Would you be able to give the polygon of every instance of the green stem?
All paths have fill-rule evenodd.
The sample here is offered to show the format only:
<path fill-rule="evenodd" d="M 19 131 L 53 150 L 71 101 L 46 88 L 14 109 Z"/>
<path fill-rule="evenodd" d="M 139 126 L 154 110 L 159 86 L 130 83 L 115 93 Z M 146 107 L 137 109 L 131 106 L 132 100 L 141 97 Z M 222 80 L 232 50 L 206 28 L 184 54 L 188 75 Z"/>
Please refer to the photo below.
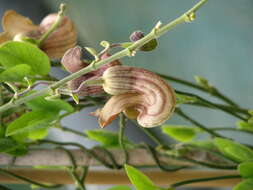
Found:
<path fill-rule="evenodd" d="M 173 188 L 189 184 L 203 182 L 217 180 L 232 179 L 237 178 L 241 178 L 241 176 L 239 175 L 227 175 L 223 176 L 212 177 L 204 178 L 199 178 L 188 180 L 183 181 L 172 184 L 168 190 L 172 187 Z"/>
<path fill-rule="evenodd" d="M 219 165 L 215 163 L 208 163 L 203 161 L 197 160 L 192 159 L 192 158 L 187 157 L 183 155 L 179 156 L 181 155 L 168 154 L 168 152 L 163 153 L 162 155 L 168 157 L 172 159 L 184 161 L 188 162 L 193 163 L 196 165 L 202 166 L 207 168 L 220 169 L 232 170 L 236 170 L 237 166 L 238 165 L 227 165 L 221 164 Z M 227 158 L 223 158 L 226 159 L 227 161 Z"/>
<path fill-rule="evenodd" d="M 38 46 L 41 46 L 46 39 L 48 39 L 48 38 L 60 25 L 62 21 L 66 7 L 66 5 L 65 4 L 61 4 L 60 6 L 60 10 L 59 11 L 56 19 L 54 23 L 50 26 L 49 30 L 44 33 L 38 41 L 37 44 L 38 42 Z"/>
<path fill-rule="evenodd" d="M 15 178 L 25 182 L 39 186 L 45 188 L 55 188 L 63 186 L 58 184 L 56 185 L 47 185 L 39 183 L 29 179 L 22 176 L 20 176 L 7 170 L 0 168 L 0 172 L 7 175 Z"/>
<path fill-rule="evenodd" d="M 3 190 L 12 190 L 4 186 L 0 185 L 0 189 Z"/>
<path fill-rule="evenodd" d="M 65 132 L 69 132 L 75 134 L 79 136 L 81 136 L 85 138 L 87 138 L 87 135 L 84 133 L 73 129 L 61 126 L 62 127 L 58 128 Z"/>
<path fill-rule="evenodd" d="M 181 84 L 191 87 L 196 89 L 210 94 L 222 100 L 232 106 L 237 107 L 238 107 L 236 103 L 235 103 L 230 99 L 224 95 L 220 92 L 219 91 L 218 89 L 214 87 L 212 88 L 212 92 L 211 92 L 207 89 L 194 83 L 181 79 L 174 77 L 158 73 L 155 74 L 157 74 L 163 78 L 167 80 L 168 80 Z"/>
<path fill-rule="evenodd" d="M 125 118 L 124 114 L 120 114 L 119 125 L 119 133 L 118 138 L 119 144 L 121 148 L 124 152 L 125 160 L 125 164 L 127 164 L 129 159 L 129 156 L 127 150 L 125 146 L 124 139 L 124 135 L 126 123 L 126 116 Z"/>
<path fill-rule="evenodd" d="M 111 168 L 114 169 L 121 169 L 122 167 L 123 166 L 119 165 L 114 157 L 114 155 L 107 149 L 101 146 L 97 146 L 93 148 L 93 150 L 98 149 L 99 149 L 104 152 L 106 156 L 110 159 L 112 166 Z"/>
<path fill-rule="evenodd" d="M 240 119 L 244 121 L 247 121 L 247 119 L 230 110 L 220 106 L 217 104 L 215 104 L 197 95 L 190 93 L 180 91 L 176 90 L 175 92 L 179 94 L 185 95 L 196 98 L 199 102 L 207 105 L 208 106 L 213 107 L 222 111 L 231 115 Z"/>
<path fill-rule="evenodd" d="M 215 107 L 223 107 L 221 108 L 225 109 L 230 110 L 233 112 L 243 114 L 247 117 L 250 117 L 250 114 L 249 114 L 247 109 L 240 108 L 227 105 L 220 104 L 214 103 L 212 103 L 216 106 L 214 107 L 212 106 L 210 106 L 204 103 L 200 102 L 196 102 L 192 103 L 184 103 L 186 104 L 195 106 L 199 106 L 211 109 L 218 109 Z"/>
<path fill-rule="evenodd" d="M 216 131 L 228 131 L 241 132 L 253 135 L 253 131 L 245 130 L 243 130 L 235 128 L 229 127 L 219 127 L 215 128 L 210 128 L 211 130 Z"/>
<path fill-rule="evenodd" d="M 37 142 L 41 144 L 43 143 L 59 145 L 66 146 L 74 146 L 80 148 L 80 150 L 86 153 L 95 159 L 100 163 L 105 166 L 111 169 L 115 168 L 110 163 L 108 163 L 104 160 L 100 158 L 92 151 L 88 149 L 80 144 L 72 142 L 61 142 L 50 140 L 41 140 Z"/>
<path fill-rule="evenodd" d="M 159 146 L 163 147 L 167 145 L 166 144 L 162 142 L 162 140 L 158 137 L 157 136 L 152 130 L 152 129 L 145 128 L 139 125 L 136 121 L 132 120 L 130 121 L 133 123 L 148 136 L 153 142 Z"/>
<path fill-rule="evenodd" d="M 84 166 L 82 168 L 82 173 L 80 179 L 80 181 L 84 184 L 85 183 L 85 179 L 86 179 L 88 172 L 88 168 L 90 167 Z"/>
<path fill-rule="evenodd" d="M 2 86 L 0 86 L 0 107 L 4 102 L 2 94 Z M 0 128 L 4 127 L 3 126 L 2 119 L 2 113 L 0 113 Z"/>
<path fill-rule="evenodd" d="M 159 168 L 163 171 L 172 172 L 172 171 L 176 171 L 181 169 L 188 168 L 188 166 L 179 166 L 169 167 L 165 165 L 162 164 L 157 154 L 157 152 L 154 148 L 147 144 L 144 144 L 144 148 L 146 148 L 149 152 L 153 158 Z"/>
<path fill-rule="evenodd" d="M 78 188 L 80 188 L 82 190 L 86 190 L 84 185 L 81 181 L 79 177 L 76 172 L 77 166 L 76 162 L 74 157 L 70 151 L 62 147 L 57 147 L 60 149 L 64 150 L 68 156 L 72 164 L 72 168 L 69 169 L 69 172 L 76 184 L 77 184 Z"/>
<path fill-rule="evenodd" d="M 77 165 L 75 159 L 73 155 L 69 150 L 64 148 L 65 147 L 57 147 L 57 149 L 61 149 L 61 150 L 65 151 L 65 152 L 68 156 L 72 164 L 72 167 L 74 170 L 77 169 Z"/>
<path fill-rule="evenodd" d="M 206 127 L 193 119 L 184 113 L 181 109 L 177 108 L 176 111 L 177 114 L 183 118 L 187 120 L 195 125 L 197 125 L 195 126 L 205 131 L 211 135 L 217 137 L 223 137 L 214 131 Z"/>
<path fill-rule="evenodd" d="M 219 165 L 214 163 L 210 163 L 202 161 L 200 161 L 189 158 L 182 157 L 182 161 L 183 160 L 196 164 L 197 164 L 201 166 L 204 166 L 208 168 L 218 169 L 231 170 L 236 170 L 237 168 L 237 166 L 235 165 L 228 165 L 230 166 L 224 165 Z"/>
<path fill-rule="evenodd" d="M 0 107 L 0 112 L 3 112 L 9 109 L 20 105 L 39 96 L 49 94 L 47 93 L 51 92 L 56 89 L 70 81 L 83 75 L 87 73 L 97 69 L 103 65 L 108 63 L 126 56 L 131 56 L 133 52 L 137 50 L 144 45 L 150 41 L 154 39 L 159 37 L 173 28 L 178 24 L 188 21 L 186 19 L 186 15 L 193 13 L 199 9 L 207 0 L 202 0 L 198 3 L 192 8 L 184 14 L 173 21 L 161 27 L 153 29 L 151 32 L 141 39 L 137 41 L 131 45 L 127 48 L 120 51 L 107 58 L 91 64 L 88 66 L 68 76 L 44 89 L 38 91 L 30 95 L 29 95 L 8 103 Z"/>
<path fill-rule="evenodd" d="M 80 180 L 79 177 L 75 171 L 72 170 L 74 169 L 70 169 L 69 172 L 72 177 L 74 180 L 77 186 L 80 190 L 86 190 L 85 186 L 84 185 Z"/>

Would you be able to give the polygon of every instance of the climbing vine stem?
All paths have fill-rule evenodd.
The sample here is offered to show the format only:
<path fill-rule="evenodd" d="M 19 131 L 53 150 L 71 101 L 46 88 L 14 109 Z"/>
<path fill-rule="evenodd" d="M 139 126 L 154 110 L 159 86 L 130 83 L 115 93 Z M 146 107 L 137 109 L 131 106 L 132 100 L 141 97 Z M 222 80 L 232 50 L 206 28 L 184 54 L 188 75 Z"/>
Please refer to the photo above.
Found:
<path fill-rule="evenodd" d="M 189 184 L 201 182 L 211 181 L 215 180 L 219 180 L 230 179 L 241 178 L 241 176 L 239 175 L 227 175 L 223 176 L 212 177 L 206 178 L 199 178 L 188 180 L 183 181 L 176 183 L 172 184 L 168 190 L 172 187 L 175 187 L 173 188 Z"/>
<path fill-rule="evenodd" d="M 121 148 L 124 152 L 125 158 L 125 163 L 128 163 L 129 156 L 127 150 L 125 146 L 124 139 L 124 135 L 126 124 L 126 117 L 122 114 L 120 114 L 119 127 L 119 133 L 118 138 L 119 144 Z"/>
<path fill-rule="evenodd" d="M 97 61 L 92 63 L 88 66 L 62 79 L 56 82 L 44 89 L 40 90 L 37 91 L 27 96 L 23 97 L 21 97 L 13 101 L 11 101 L 5 104 L 0 107 L 0 112 L 3 112 L 11 108 L 16 107 L 39 96 L 54 93 L 55 90 L 68 82 L 85 74 L 92 71 L 97 69 L 103 65 L 126 56 L 133 56 L 136 51 L 141 47 L 150 41 L 156 38 L 158 38 L 169 31 L 177 25 L 183 23 L 193 21 L 193 15 L 195 15 L 195 13 L 203 4 L 207 2 L 207 0 L 202 0 L 198 2 L 198 3 L 185 13 L 171 22 L 163 26 L 162 27 L 160 22 L 152 29 L 150 33 L 145 36 L 128 47 L 120 51 L 105 59 Z"/>

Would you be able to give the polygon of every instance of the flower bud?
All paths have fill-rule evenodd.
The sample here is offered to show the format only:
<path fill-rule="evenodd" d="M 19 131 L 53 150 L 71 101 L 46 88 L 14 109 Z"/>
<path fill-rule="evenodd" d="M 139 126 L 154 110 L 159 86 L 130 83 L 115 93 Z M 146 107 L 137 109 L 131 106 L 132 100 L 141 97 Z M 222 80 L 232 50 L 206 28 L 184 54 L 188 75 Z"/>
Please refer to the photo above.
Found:
<path fill-rule="evenodd" d="M 66 16 L 64 16 L 59 27 L 54 31 L 42 45 L 41 48 L 43 50 L 47 53 L 50 58 L 61 58 L 67 50 L 75 46 L 77 41 L 77 32 L 73 22 Z M 40 24 L 40 29 L 41 33 L 46 33 L 44 32 L 48 31 L 51 26 L 55 21 L 57 17 L 57 14 L 50 14 L 44 18 Z"/>
<path fill-rule="evenodd" d="M 68 72 L 73 73 L 78 71 L 83 68 L 87 66 L 88 64 L 81 60 L 82 54 L 82 50 L 80 46 L 76 46 L 76 47 L 69 49 L 64 55 L 61 61 L 61 62 L 64 67 Z"/>
<path fill-rule="evenodd" d="M 157 47 L 158 43 L 157 45 L 157 40 L 155 39 L 153 39 L 147 43 L 140 48 L 141 51 L 150 51 L 154 50 Z M 143 38 L 144 37 L 144 33 L 141 31 L 137 31 L 133 32 L 130 36 L 130 40 L 133 42 L 137 41 Z"/>
<path fill-rule="evenodd" d="M 42 21 L 40 25 L 34 25 L 30 19 L 23 16 L 12 10 L 8 10 L 10 11 L 6 11 L 2 19 L 2 24 L 4 32 L 0 34 L 0 43 L 13 40 L 14 39 L 20 41 L 26 41 L 34 43 L 38 41 L 44 33 L 48 31 L 51 26 L 55 23 L 58 14 L 51 14 L 45 17 Z M 40 48 L 47 53 L 50 58 L 61 58 L 66 51 L 71 48 L 75 46 L 77 39 L 77 34 L 76 29 L 73 23 L 69 18 L 65 16 L 62 21 L 59 27 L 42 43 Z"/>
<path fill-rule="evenodd" d="M 98 94 L 104 93 L 104 89 L 100 86 L 90 85 L 83 84 L 84 81 L 91 80 L 95 78 L 101 77 L 106 70 L 111 67 L 116 65 L 120 65 L 121 63 L 117 60 L 114 61 L 109 63 L 102 66 L 98 69 L 94 71 L 88 73 L 82 76 L 68 82 L 68 87 L 78 95 L 81 96 L 97 95 Z M 82 61 L 81 56 L 82 58 L 82 51 L 81 47 L 77 46 L 76 47 L 69 49 L 64 55 L 61 61 L 62 64 L 67 71 L 72 72 L 70 73 L 76 72 L 83 68 L 84 68 L 89 65 L 88 64 Z M 105 59 L 111 56 L 107 53 L 106 53 L 101 56 L 101 59 Z"/>
<path fill-rule="evenodd" d="M 133 32 L 130 36 L 130 40 L 133 42 L 137 41 L 144 37 L 144 33 L 141 31 L 137 31 Z"/>

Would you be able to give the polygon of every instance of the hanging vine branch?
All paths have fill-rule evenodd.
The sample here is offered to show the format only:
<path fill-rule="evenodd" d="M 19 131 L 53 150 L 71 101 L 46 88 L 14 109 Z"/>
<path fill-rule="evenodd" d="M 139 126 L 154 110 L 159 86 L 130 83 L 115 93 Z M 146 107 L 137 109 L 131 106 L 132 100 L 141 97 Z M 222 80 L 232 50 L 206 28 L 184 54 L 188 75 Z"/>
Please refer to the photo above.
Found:
<path fill-rule="evenodd" d="M 252 135 L 253 131 L 253 111 L 240 106 L 229 97 L 212 85 L 203 77 L 195 77 L 196 83 L 163 74 L 157 74 L 142 68 L 125 66 L 120 59 L 127 56 L 134 57 L 138 51 L 151 51 L 156 48 L 158 44 L 157 39 L 178 25 L 194 21 L 198 11 L 208 0 L 200 0 L 196 5 L 171 22 L 163 24 L 159 21 L 146 36 L 142 31 L 134 31 L 130 37 L 130 42 L 112 44 L 106 41 L 100 43 L 103 49 L 99 52 L 91 47 L 85 47 L 94 60 L 83 60 L 82 47 L 76 46 L 77 40 L 77 32 L 73 21 L 65 15 L 66 5 L 62 4 L 57 14 L 51 14 L 45 17 L 38 26 L 33 24 L 31 20 L 12 10 L 6 12 L 2 19 L 4 32 L 0 34 L 0 131 L 0 164 L 5 167 L 0 168 L 0 182 L 26 183 L 45 188 L 55 188 L 65 184 L 74 184 L 79 190 L 86 190 L 85 183 L 92 183 L 107 184 L 112 183 L 127 184 L 131 183 L 137 190 L 150 189 L 162 189 L 173 190 L 184 185 L 229 186 L 237 184 L 233 190 L 239 190 L 243 187 L 253 189 L 252 161 L 253 155 L 252 145 L 243 144 L 226 136 L 222 131 L 234 131 Z M 102 106 L 90 115 L 98 117 L 98 123 L 103 129 L 119 116 L 119 128 L 117 133 L 111 132 L 105 129 L 80 131 L 70 128 L 61 123 L 63 119 L 86 108 Z M 191 105 L 223 112 L 239 121 L 231 127 L 211 127 L 193 116 L 188 115 L 184 110 L 183 105 Z M 92 148 L 88 148 L 77 142 L 60 142 L 55 140 L 45 139 L 52 128 L 56 129 L 60 132 L 69 133 L 86 139 L 95 141 L 100 144 Z M 135 143 L 128 139 L 126 132 L 129 120 L 144 133 L 151 140 L 154 145 L 143 143 Z M 188 87 L 207 93 L 217 99 L 210 100 L 199 95 L 174 89 L 163 79 L 178 83 Z M 59 81 L 49 73 L 52 65 L 56 67 L 64 67 L 70 74 Z M 174 112 L 192 125 L 168 125 L 164 124 Z M 148 167 L 162 170 L 142 173 L 139 169 Z M 105 167 L 106 171 L 93 170 L 94 166 Z M 197 140 L 196 136 L 207 135 L 206 140 Z M 117 53 L 109 54 L 113 48 L 122 48 Z M 51 147 L 45 150 L 40 147 L 45 143 Z M 35 87 L 42 84 L 46 86 L 38 91 Z M 214 170 L 198 171 L 195 167 Z M 164 135 L 153 129 L 150 127 L 157 127 Z M 40 165 L 45 169 L 29 168 Z M 62 60 L 59 62 L 50 60 L 56 58 Z M 130 189 L 124 186 L 117 189 Z M 58 170 L 51 170 L 57 166 Z M 162 188 L 157 185 L 168 186 Z M 173 140 L 180 141 L 175 144 Z M 18 166 L 27 168 L 14 168 Z M 101 180 L 96 180 L 98 175 Z M 3 190 L 7 188 L 0 186 Z"/>

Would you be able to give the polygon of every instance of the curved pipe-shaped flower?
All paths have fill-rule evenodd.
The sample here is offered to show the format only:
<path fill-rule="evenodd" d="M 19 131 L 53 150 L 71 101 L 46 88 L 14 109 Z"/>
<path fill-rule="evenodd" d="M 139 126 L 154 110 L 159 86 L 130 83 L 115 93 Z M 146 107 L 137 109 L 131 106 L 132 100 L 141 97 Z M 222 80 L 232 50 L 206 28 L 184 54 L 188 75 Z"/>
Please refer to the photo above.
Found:
<path fill-rule="evenodd" d="M 14 37 L 18 34 L 23 34 L 31 31 L 35 31 L 39 29 L 39 26 L 33 24 L 31 20 L 19 14 L 13 10 L 9 10 L 5 12 L 2 18 L 2 27 L 4 32 L 0 34 L 0 43 L 4 43 L 2 42 L 13 40 Z"/>
<path fill-rule="evenodd" d="M 41 48 L 44 51 L 48 54 L 50 58 L 61 58 L 67 50 L 75 46 L 77 41 L 77 32 L 74 23 L 66 16 L 64 16 L 59 27 L 54 31 L 42 45 Z M 42 34 L 46 32 L 51 26 L 55 21 L 57 17 L 57 14 L 50 14 L 44 18 L 40 24 L 40 31 Z"/>
<path fill-rule="evenodd" d="M 76 72 L 85 67 L 88 66 L 88 63 L 85 63 L 82 59 L 82 48 L 80 46 L 76 46 L 76 47 L 69 49 L 64 55 L 61 60 L 61 63 L 68 72 L 72 73 Z"/>
<path fill-rule="evenodd" d="M 0 43 L 13 40 L 15 37 L 20 35 L 34 39 L 39 39 L 50 27 L 55 21 L 57 14 L 51 14 L 45 17 L 39 25 L 34 25 L 30 19 L 19 14 L 13 10 L 8 10 L 10 11 L 6 11 L 2 19 L 2 24 L 4 32 L 0 34 Z M 48 38 L 45 42 L 43 42 L 40 48 L 47 53 L 50 58 L 61 58 L 68 49 L 74 47 L 77 41 L 77 33 L 74 24 L 68 17 L 64 16 L 60 25 Z"/>
<path fill-rule="evenodd" d="M 97 114 L 99 118 L 100 127 L 104 127 L 112 121 L 120 112 L 124 111 L 127 115 L 131 115 L 131 118 L 136 117 L 139 124 L 144 127 L 154 127 L 163 123 L 170 118 L 175 108 L 176 102 L 175 94 L 173 89 L 164 81 L 160 77 L 153 73 L 144 69 L 140 68 L 131 67 L 125 66 L 116 66 L 108 68 L 104 73 L 103 76 L 104 83 L 103 88 L 108 94 L 114 95 Z"/>

